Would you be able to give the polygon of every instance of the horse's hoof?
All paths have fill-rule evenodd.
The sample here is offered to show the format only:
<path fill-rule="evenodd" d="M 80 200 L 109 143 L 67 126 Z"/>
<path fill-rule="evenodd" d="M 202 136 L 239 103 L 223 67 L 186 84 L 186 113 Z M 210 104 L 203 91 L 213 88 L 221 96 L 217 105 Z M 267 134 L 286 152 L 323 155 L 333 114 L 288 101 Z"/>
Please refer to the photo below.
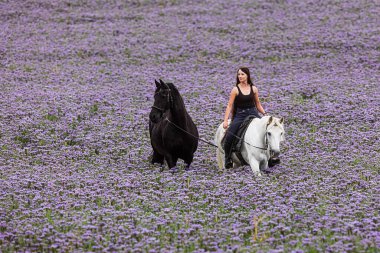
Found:
<path fill-rule="evenodd" d="M 270 158 L 268 161 L 268 166 L 271 167 L 276 166 L 274 165 L 280 164 L 280 159 L 278 158 Z"/>
<path fill-rule="evenodd" d="M 174 174 L 174 173 L 178 173 L 179 172 L 179 168 L 177 167 L 172 167 L 174 168 L 170 168 L 170 172 Z"/>
<path fill-rule="evenodd" d="M 226 159 L 225 164 L 225 169 L 231 169 L 233 167 L 233 163 L 231 159 Z"/>

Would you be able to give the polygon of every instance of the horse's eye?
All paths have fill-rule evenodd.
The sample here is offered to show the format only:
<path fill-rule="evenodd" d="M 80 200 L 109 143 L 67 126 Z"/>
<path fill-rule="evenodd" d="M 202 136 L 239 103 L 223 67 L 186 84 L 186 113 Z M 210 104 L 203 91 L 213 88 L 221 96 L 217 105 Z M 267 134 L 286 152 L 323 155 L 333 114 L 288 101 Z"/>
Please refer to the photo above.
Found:
<path fill-rule="evenodd" d="M 272 133 L 268 132 L 268 135 L 271 136 L 271 134 Z"/>

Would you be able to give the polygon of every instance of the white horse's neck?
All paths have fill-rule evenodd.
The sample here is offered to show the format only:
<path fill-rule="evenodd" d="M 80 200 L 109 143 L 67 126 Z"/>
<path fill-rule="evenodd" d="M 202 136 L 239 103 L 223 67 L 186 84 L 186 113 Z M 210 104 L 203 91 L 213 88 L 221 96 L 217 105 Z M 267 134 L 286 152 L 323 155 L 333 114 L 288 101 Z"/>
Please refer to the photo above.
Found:
<path fill-rule="evenodd" d="M 253 145 L 260 147 L 265 148 L 265 136 L 267 124 L 269 117 L 270 116 L 265 116 L 260 119 L 254 119 L 249 126 L 246 132 L 245 138 L 247 142 Z"/>

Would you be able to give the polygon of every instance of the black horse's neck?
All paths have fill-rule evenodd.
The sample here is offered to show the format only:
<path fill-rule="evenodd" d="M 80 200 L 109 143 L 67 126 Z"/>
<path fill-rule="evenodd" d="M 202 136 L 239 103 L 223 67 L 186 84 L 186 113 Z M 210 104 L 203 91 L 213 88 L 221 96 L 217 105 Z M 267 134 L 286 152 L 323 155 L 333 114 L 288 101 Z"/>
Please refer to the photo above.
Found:
<path fill-rule="evenodd" d="M 185 106 L 182 98 L 178 91 L 174 86 L 175 85 L 170 85 L 172 100 L 172 102 L 169 115 L 168 116 L 170 117 L 169 120 L 173 121 L 175 124 L 181 127 L 186 127 L 189 116 L 185 108 Z"/>
<path fill-rule="evenodd" d="M 177 109 L 171 109 L 170 112 L 169 116 L 169 120 L 170 120 L 176 124 L 183 128 L 186 127 L 187 123 L 188 115 L 186 111 L 187 110 Z"/>

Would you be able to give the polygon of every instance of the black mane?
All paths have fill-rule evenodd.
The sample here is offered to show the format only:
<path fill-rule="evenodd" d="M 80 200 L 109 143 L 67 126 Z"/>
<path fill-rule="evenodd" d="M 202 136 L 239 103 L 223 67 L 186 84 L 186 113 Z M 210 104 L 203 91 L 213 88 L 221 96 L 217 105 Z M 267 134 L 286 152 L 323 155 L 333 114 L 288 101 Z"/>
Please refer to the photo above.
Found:
<path fill-rule="evenodd" d="M 169 87 L 172 93 L 172 95 L 174 106 L 177 110 L 184 111 L 186 111 L 185 106 L 183 99 L 178 90 L 174 85 L 173 83 L 166 83 Z"/>

